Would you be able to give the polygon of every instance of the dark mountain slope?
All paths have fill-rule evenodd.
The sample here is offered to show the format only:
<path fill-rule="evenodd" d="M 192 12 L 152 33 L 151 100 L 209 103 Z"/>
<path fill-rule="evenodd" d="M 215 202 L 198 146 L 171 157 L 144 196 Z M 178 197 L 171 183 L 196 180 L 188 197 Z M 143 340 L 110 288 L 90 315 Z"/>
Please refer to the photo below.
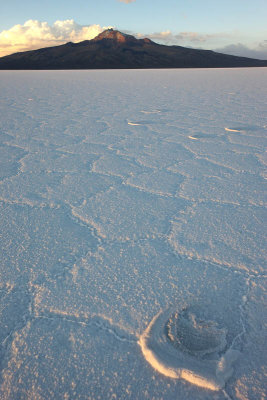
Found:
<path fill-rule="evenodd" d="M 167 46 L 158 44 L 148 39 L 137 39 L 133 36 L 124 34 L 114 30 L 110 29 L 103 32 L 95 38 L 78 43 L 67 43 L 63 45 L 18 53 L 0 58 L 0 69 L 100 69 L 146 68 L 214 68 L 237 67 L 267 67 L 267 61 L 253 59 L 222 54 L 207 50 L 199 50 L 177 46 Z"/>

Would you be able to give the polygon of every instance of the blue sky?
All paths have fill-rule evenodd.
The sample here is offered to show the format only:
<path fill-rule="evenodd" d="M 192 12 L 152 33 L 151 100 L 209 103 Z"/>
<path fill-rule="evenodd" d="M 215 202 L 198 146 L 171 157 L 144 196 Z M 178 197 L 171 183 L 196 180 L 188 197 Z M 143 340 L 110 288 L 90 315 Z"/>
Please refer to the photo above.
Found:
<path fill-rule="evenodd" d="M 158 42 L 200 48 L 225 50 L 229 52 L 250 53 L 245 55 L 267 57 L 267 0 L 140 0 L 123 0 L 99 0 L 95 1 L 81 0 L 8 0 L 0 0 L 1 15 L 0 20 L 0 55 L 13 52 L 63 43 L 70 40 L 75 41 L 86 38 L 90 38 L 108 26 L 140 36 L 147 36 Z M 55 21 L 63 22 L 54 26 Z"/>

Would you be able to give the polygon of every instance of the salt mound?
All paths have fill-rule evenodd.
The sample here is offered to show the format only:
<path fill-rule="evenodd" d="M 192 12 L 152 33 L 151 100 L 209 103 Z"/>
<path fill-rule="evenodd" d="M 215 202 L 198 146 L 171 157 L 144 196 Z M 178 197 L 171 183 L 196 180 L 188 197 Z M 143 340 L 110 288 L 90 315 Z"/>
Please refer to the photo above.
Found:
<path fill-rule="evenodd" d="M 242 132 L 240 133 L 247 132 L 254 132 L 258 131 L 262 129 L 260 126 L 250 125 L 243 125 L 241 126 L 225 127 L 225 131 L 234 132 Z M 262 127 L 265 128 L 265 126 Z"/>
<path fill-rule="evenodd" d="M 179 312 L 172 312 L 169 308 L 166 311 L 158 313 L 152 320 L 146 329 L 140 337 L 139 342 L 143 355 L 153 368 L 165 376 L 176 379 L 184 379 L 191 383 L 204 388 L 217 391 L 224 387 L 226 380 L 233 374 L 232 363 L 238 358 L 239 352 L 229 348 L 224 354 L 219 355 L 226 347 L 226 329 L 218 327 L 217 323 L 209 320 L 205 320 L 200 316 L 194 314 L 188 308 Z"/>

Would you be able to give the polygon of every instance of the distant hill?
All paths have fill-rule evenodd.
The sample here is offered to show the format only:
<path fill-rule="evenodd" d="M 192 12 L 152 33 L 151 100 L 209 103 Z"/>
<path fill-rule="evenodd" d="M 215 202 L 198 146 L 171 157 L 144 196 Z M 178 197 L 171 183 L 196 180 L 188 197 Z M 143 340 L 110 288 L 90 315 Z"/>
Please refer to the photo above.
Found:
<path fill-rule="evenodd" d="M 0 69 L 25 70 L 37 70 L 80 69 L 133 69 L 156 68 L 216 68 L 239 67 L 267 67 L 267 60 L 260 60 L 217 53 L 209 50 L 200 50 L 176 46 L 169 46 L 157 44 L 149 39 L 136 39 L 133 35 L 128 35 L 112 29 L 108 29 L 103 32 L 93 39 L 75 43 L 70 42 L 63 45 L 18 53 L 6 56 L 0 58 Z"/>

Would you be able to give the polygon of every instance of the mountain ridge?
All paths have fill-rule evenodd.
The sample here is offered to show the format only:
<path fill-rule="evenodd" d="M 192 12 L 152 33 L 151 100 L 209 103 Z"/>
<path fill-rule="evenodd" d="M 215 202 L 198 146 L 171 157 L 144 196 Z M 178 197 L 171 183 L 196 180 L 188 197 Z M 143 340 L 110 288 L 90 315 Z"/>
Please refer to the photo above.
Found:
<path fill-rule="evenodd" d="M 245 67 L 267 67 L 267 60 L 259 60 L 251 58 L 228 55 L 208 50 L 202 50 L 183 47 L 174 45 L 170 46 L 158 44 L 147 38 L 142 39 L 138 39 L 131 35 L 112 29 L 107 29 L 91 40 L 87 40 L 77 43 L 69 42 L 62 45 L 16 53 L 6 56 L 0 58 L 0 70 L 6 69 L 17 70 L 78 69 L 136 69 L 159 68 L 222 68 Z"/>

